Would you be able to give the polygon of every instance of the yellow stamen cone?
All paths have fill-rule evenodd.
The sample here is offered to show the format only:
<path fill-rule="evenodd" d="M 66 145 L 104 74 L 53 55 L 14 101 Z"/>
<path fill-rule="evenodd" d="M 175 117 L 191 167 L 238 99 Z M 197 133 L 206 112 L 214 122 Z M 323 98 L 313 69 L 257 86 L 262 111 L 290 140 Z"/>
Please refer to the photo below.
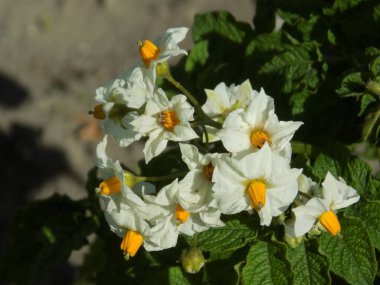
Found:
<path fill-rule="evenodd" d="M 265 142 L 269 142 L 267 143 L 271 144 L 271 142 L 268 135 L 264 132 L 259 130 L 255 131 L 254 130 L 251 134 L 251 141 L 252 145 L 260 149 L 264 146 Z"/>
<path fill-rule="evenodd" d="M 132 257 L 135 256 L 136 253 L 141 246 L 143 242 L 143 237 L 139 232 L 131 230 L 128 230 L 125 234 L 120 246 L 120 249 L 123 250 L 123 254 L 125 255 L 127 254 Z"/>
<path fill-rule="evenodd" d="M 160 123 L 166 130 L 171 131 L 173 130 L 175 126 L 179 124 L 180 122 L 175 112 L 171 110 L 166 110 L 161 112 L 158 119 Z"/>
<path fill-rule="evenodd" d="M 176 219 L 182 224 L 186 222 L 190 215 L 190 213 L 182 208 L 178 203 L 176 206 L 176 210 L 175 215 Z"/>
<path fill-rule="evenodd" d="M 334 211 L 330 210 L 325 212 L 319 217 L 319 221 L 323 226 L 332 236 L 336 236 L 337 234 L 341 232 L 341 227 L 338 219 Z"/>
<path fill-rule="evenodd" d="M 252 207 L 257 211 L 261 210 L 261 208 L 265 206 L 266 200 L 266 185 L 262 181 L 256 180 L 252 180 L 249 184 L 247 188 L 247 193 L 251 201 Z"/>
<path fill-rule="evenodd" d="M 106 117 L 106 115 L 103 109 L 103 104 L 99 104 L 95 106 L 93 111 L 89 111 L 89 114 L 93 115 L 93 117 L 100 120 L 104 120 Z"/>
<path fill-rule="evenodd" d="M 115 176 L 101 182 L 99 187 L 100 189 L 100 194 L 107 195 L 115 194 L 120 192 L 121 190 L 121 181 Z"/>
<path fill-rule="evenodd" d="M 148 40 L 143 41 L 139 42 L 139 49 L 140 55 L 146 67 L 149 68 L 152 60 L 154 60 L 158 58 L 160 51 L 158 47 L 152 42 Z"/>
<path fill-rule="evenodd" d="M 205 178 L 209 181 L 213 180 L 212 179 L 212 175 L 213 175 L 214 168 L 212 164 L 213 163 L 209 163 L 209 164 L 204 166 L 203 169 L 203 174 Z"/>

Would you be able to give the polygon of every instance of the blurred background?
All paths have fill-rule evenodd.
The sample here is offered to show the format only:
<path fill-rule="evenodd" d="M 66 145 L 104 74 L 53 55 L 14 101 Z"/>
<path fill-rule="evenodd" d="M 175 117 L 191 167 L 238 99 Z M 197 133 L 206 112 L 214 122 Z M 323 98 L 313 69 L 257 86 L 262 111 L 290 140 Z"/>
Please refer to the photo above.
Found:
<path fill-rule="evenodd" d="M 0 0 L 0 172 L 2 191 L 0 202 L 0 255 L 3 250 L 7 226 L 14 211 L 31 200 L 45 198 L 54 193 L 66 194 L 75 199 L 79 199 L 87 195 L 84 187 L 87 173 L 95 164 L 95 148 L 102 135 L 97 121 L 86 113 L 94 106 L 95 89 L 117 76 L 121 70 L 133 63 L 138 56 L 137 40 L 154 39 L 170 27 L 191 26 L 195 14 L 215 10 L 228 10 L 239 20 L 251 23 L 255 8 L 254 0 L 139 0 L 41 0 L 37 1 L 23 0 Z M 43 284 L 73 284 L 77 267 L 82 262 L 86 249 L 72 255 L 68 263 L 61 264 L 44 280 Z M 119 151 L 118 158 L 132 165 L 141 157 L 140 152 L 133 151 L 140 146 L 133 145 L 126 150 Z M 191 33 L 181 47 L 191 48 Z"/>

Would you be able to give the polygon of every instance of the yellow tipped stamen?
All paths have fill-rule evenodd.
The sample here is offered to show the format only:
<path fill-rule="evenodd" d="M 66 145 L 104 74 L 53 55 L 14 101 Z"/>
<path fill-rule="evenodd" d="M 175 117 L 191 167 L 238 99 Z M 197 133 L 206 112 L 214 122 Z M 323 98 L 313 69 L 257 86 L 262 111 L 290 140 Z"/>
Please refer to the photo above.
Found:
<path fill-rule="evenodd" d="M 213 163 L 209 163 L 209 164 L 204 166 L 203 170 L 203 174 L 205 178 L 209 181 L 211 181 L 214 169 L 213 165 L 211 164 Z"/>
<path fill-rule="evenodd" d="M 337 234 L 341 232 L 341 227 L 338 219 L 334 211 L 330 210 L 325 212 L 319 217 L 319 221 L 323 226 L 332 236 L 336 236 Z"/>
<path fill-rule="evenodd" d="M 171 131 L 173 130 L 175 126 L 179 124 L 180 122 L 175 112 L 171 110 L 164 110 L 166 111 L 162 111 L 159 115 L 159 119 L 158 117 L 159 122 L 166 130 Z"/>
<path fill-rule="evenodd" d="M 182 224 L 186 222 L 190 215 L 190 213 L 182 208 L 178 203 L 176 206 L 176 211 L 175 216 L 178 221 Z"/>
<path fill-rule="evenodd" d="M 103 109 L 103 104 L 99 104 L 95 106 L 93 112 L 92 110 L 88 112 L 89 114 L 93 115 L 93 117 L 100 120 L 104 120 L 106 117 L 106 115 Z"/>
<path fill-rule="evenodd" d="M 139 49 L 140 55 L 146 67 L 149 68 L 152 60 L 154 60 L 158 58 L 160 51 L 158 47 L 152 42 L 148 40 L 144 40 L 144 41 L 139 42 Z"/>
<path fill-rule="evenodd" d="M 253 131 L 251 134 L 251 141 L 252 145 L 260 149 L 264 146 L 265 142 L 268 142 L 270 146 L 271 142 L 268 135 L 265 132 L 258 130 L 257 131 Z"/>
<path fill-rule="evenodd" d="M 143 242 L 143 237 L 139 232 L 131 230 L 128 230 L 125 234 L 120 246 L 120 249 L 123 250 L 123 254 L 125 255 L 127 254 L 132 257 L 135 256 L 136 253 L 141 246 Z"/>
<path fill-rule="evenodd" d="M 120 192 L 121 190 L 121 181 L 115 176 L 101 182 L 99 187 L 100 189 L 100 194 L 107 195 L 115 194 Z"/>
<path fill-rule="evenodd" d="M 262 181 L 256 180 L 252 180 L 249 184 L 247 188 L 247 193 L 251 201 L 252 207 L 257 211 L 261 210 L 265 205 L 266 201 L 266 185 Z"/>

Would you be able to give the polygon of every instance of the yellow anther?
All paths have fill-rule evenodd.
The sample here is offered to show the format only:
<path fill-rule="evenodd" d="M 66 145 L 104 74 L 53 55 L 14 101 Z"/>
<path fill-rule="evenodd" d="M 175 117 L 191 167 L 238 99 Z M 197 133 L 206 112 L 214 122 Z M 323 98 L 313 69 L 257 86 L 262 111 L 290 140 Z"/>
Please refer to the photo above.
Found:
<path fill-rule="evenodd" d="M 332 236 L 336 236 L 337 234 L 341 232 L 341 227 L 338 219 L 334 211 L 330 210 L 325 212 L 319 217 L 319 221 L 323 226 Z"/>
<path fill-rule="evenodd" d="M 99 104 L 95 106 L 93 112 L 92 110 L 88 112 L 90 114 L 94 116 L 94 118 L 101 120 L 105 119 L 106 117 L 106 115 L 103 109 L 103 104 Z"/>
<path fill-rule="evenodd" d="M 205 178 L 209 181 L 211 181 L 214 169 L 214 165 L 213 167 L 212 163 L 210 163 L 206 165 L 203 168 L 203 174 Z"/>
<path fill-rule="evenodd" d="M 136 253 L 141 246 L 143 242 L 143 237 L 139 232 L 131 230 L 128 230 L 125 234 L 120 246 L 120 249 L 123 250 L 123 254 L 125 255 L 127 254 L 132 257 L 135 256 Z"/>
<path fill-rule="evenodd" d="M 186 222 L 190 215 L 190 213 L 182 208 L 178 203 L 176 206 L 176 210 L 175 215 L 176 219 L 182 224 Z"/>
<path fill-rule="evenodd" d="M 160 113 L 158 118 L 159 122 L 166 130 L 171 131 L 175 128 L 174 127 L 180 123 L 179 119 L 177 117 L 176 113 L 172 110 L 165 110 Z"/>
<path fill-rule="evenodd" d="M 265 142 L 268 142 L 270 146 L 271 142 L 268 135 L 264 132 L 259 130 L 256 131 L 253 131 L 251 134 L 251 141 L 252 145 L 260 149 L 264 146 Z"/>
<path fill-rule="evenodd" d="M 257 211 L 261 210 L 265 205 L 266 201 L 266 185 L 262 181 L 256 180 L 252 180 L 249 184 L 247 188 L 247 193 L 251 201 L 252 207 Z"/>
<path fill-rule="evenodd" d="M 121 181 L 115 176 L 101 182 L 99 187 L 100 189 L 100 194 L 107 195 L 115 194 L 120 192 L 121 190 Z"/>
<path fill-rule="evenodd" d="M 154 60 L 158 58 L 160 51 L 158 47 L 152 42 L 148 40 L 144 40 L 139 42 L 139 49 L 140 55 L 146 67 L 149 68 L 152 60 Z"/>

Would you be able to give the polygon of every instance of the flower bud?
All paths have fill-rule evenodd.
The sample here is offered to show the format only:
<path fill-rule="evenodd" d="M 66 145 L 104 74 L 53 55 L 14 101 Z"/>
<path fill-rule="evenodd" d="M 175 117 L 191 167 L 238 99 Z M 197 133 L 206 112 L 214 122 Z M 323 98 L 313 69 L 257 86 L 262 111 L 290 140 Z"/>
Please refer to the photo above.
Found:
<path fill-rule="evenodd" d="M 181 257 L 181 262 L 182 266 L 185 271 L 185 272 L 193 274 L 198 273 L 204 265 L 205 263 L 205 259 L 203 255 L 201 250 L 200 250 L 196 247 L 193 247 L 183 250 Z"/>
<path fill-rule="evenodd" d="M 303 239 L 304 236 L 302 236 L 294 238 L 286 234 L 285 235 L 285 240 L 290 247 L 295 248 L 297 247 L 302 243 Z"/>

